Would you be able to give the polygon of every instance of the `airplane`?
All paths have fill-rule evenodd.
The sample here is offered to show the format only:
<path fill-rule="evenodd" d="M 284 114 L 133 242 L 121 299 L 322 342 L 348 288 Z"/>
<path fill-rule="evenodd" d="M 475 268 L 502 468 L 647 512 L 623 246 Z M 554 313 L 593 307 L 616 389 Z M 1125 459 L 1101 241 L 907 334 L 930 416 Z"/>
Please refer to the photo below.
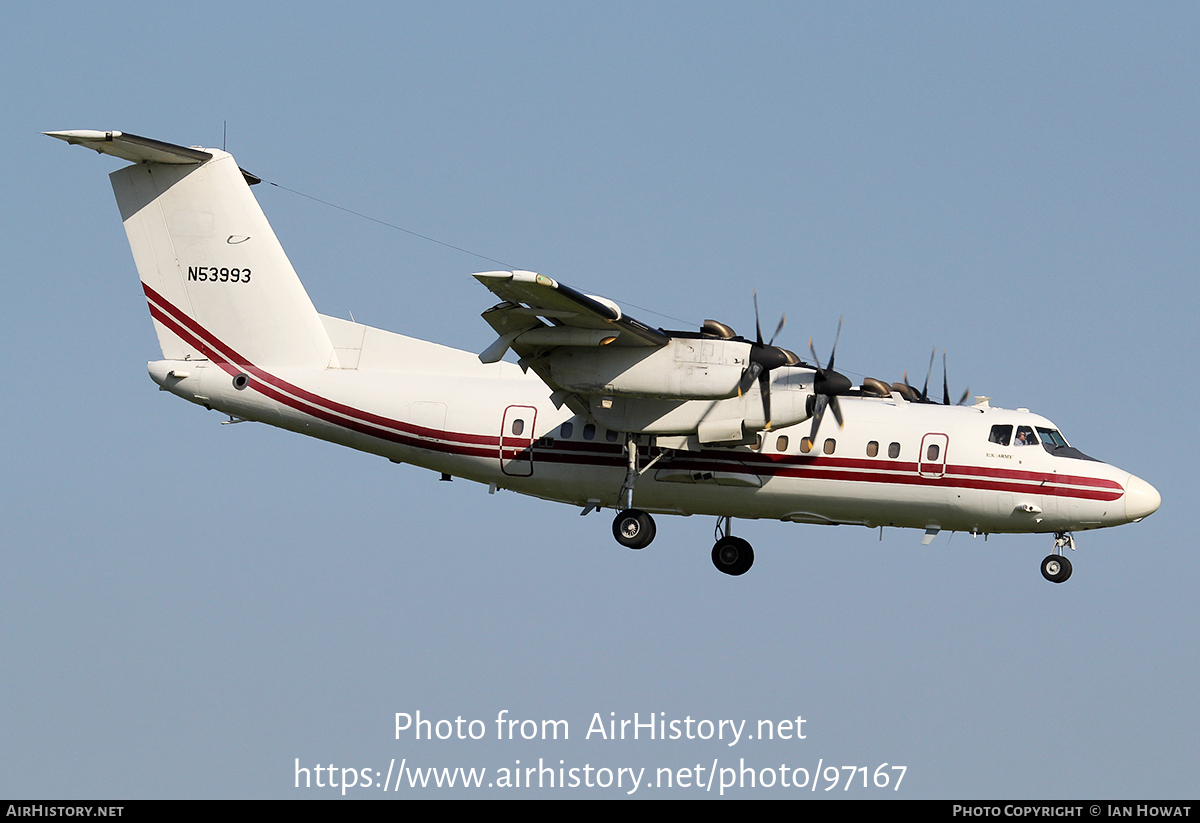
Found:
<path fill-rule="evenodd" d="M 1054 423 L 1027 410 L 994 408 L 986 396 L 951 404 L 943 353 L 943 395 L 940 401 L 925 388 L 865 378 L 859 386 L 833 369 L 838 336 L 823 367 L 810 339 L 811 364 L 773 342 L 783 325 L 764 343 L 755 298 L 756 336 L 748 340 L 714 319 L 693 332 L 654 328 L 629 316 L 615 303 L 530 271 L 488 271 L 473 276 L 501 301 L 481 314 L 498 336 L 480 355 L 317 313 L 249 186 L 261 182 L 221 149 L 179 146 L 118 131 L 72 130 L 44 134 L 133 163 L 109 175 L 163 355 L 147 367 L 159 388 L 237 421 L 257 421 L 456 477 L 593 511 L 616 509 L 612 532 L 621 546 L 643 550 L 656 536 L 655 514 L 717 516 L 712 563 L 727 576 L 743 575 L 755 562 L 751 543 L 732 534 L 733 518 L 920 529 L 926 546 L 941 532 L 1053 534 L 1053 550 L 1040 564 L 1044 579 L 1061 584 L 1071 576 L 1074 532 L 1140 521 L 1160 508 L 1161 497 L 1151 483 L 1072 448 Z M 518 363 L 502 360 L 511 349 Z"/>

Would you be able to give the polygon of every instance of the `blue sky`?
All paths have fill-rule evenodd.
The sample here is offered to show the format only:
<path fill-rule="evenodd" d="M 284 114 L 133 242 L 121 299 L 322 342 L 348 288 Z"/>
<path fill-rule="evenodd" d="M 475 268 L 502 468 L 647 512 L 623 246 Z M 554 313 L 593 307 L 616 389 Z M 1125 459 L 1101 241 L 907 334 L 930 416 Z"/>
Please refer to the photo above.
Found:
<path fill-rule="evenodd" d="M 338 792 L 293 789 L 294 765 L 501 767 L 536 761 L 655 768 L 703 764 L 907 766 L 899 797 L 1195 797 L 1198 749 L 1196 555 L 1188 539 L 1196 403 L 1199 12 L 1191 5 L 600 4 L 210 5 L 201 10 L 121 3 L 32 5 L 4 14 L 4 280 L 0 324 L 6 345 L 0 598 L 0 795 L 35 797 L 310 797 Z M 748 522 L 736 527 L 757 549 L 752 573 L 728 580 L 709 564 L 713 518 L 659 518 L 655 545 L 635 554 L 613 543 L 607 517 L 485 489 L 260 426 L 234 426 L 154 389 L 143 364 L 160 356 L 106 176 L 121 164 L 37 136 L 50 129 L 119 129 L 178 143 L 220 146 L 223 121 L 239 164 L 267 180 L 620 301 L 638 319 L 671 327 L 715 317 L 747 333 L 757 287 L 766 325 L 787 311 L 783 345 L 826 351 L 843 316 L 838 368 L 853 376 L 918 379 L 933 346 L 948 348 L 951 386 L 1050 416 L 1076 447 L 1145 478 L 1162 492 L 1163 508 L 1144 523 L 1080 536 L 1073 579 L 1054 587 L 1037 573 L 1049 537 L 940 538 L 922 548 L 919 533 Z M 479 313 L 495 302 L 468 274 L 495 266 L 263 184 L 255 192 L 320 311 L 478 352 L 493 339 Z M 585 741 L 594 713 L 747 720 L 805 717 L 805 741 Z M 569 742 L 394 740 L 393 714 L 420 710 L 423 717 L 568 719 Z M 622 796 L 613 789 L 566 790 L 566 796 Z M 741 796 L 787 796 L 778 786 Z"/>

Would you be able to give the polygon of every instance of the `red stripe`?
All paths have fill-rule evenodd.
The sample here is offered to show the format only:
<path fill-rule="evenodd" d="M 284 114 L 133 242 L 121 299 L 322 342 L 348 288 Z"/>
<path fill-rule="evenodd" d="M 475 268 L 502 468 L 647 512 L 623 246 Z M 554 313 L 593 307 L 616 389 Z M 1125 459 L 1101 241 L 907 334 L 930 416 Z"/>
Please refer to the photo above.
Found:
<path fill-rule="evenodd" d="M 226 366 L 234 365 L 265 382 L 312 404 L 363 422 L 400 432 L 431 438 L 455 440 L 461 443 L 497 447 L 499 437 L 444 431 L 418 426 L 347 406 L 312 393 L 261 369 L 185 314 L 147 285 L 143 284 L 153 312 L 154 302 L 176 322 L 175 334 L 181 334 L 177 326 L 182 325 L 191 331 L 191 335 L 186 338 L 231 374 L 237 374 Z M 281 400 L 294 408 L 309 413 L 308 409 L 285 400 Z"/>
<path fill-rule="evenodd" d="M 1060 486 L 1045 486 L 985 479 L 934 477 L 924 477 L 915 473 L 915 464 L 906 464 L 911 468 L 906 471 L 901 470 L 904 464 L 888 464 L 902 471 L 880 471 L 877 463 L 875 471 L 844 471 L 831 462 L 814 461 L 805 465 L 785 464 L 769 470 L 738 461 L 722 461 L 711 459 L 690 460 L 686 462 L 670 461 L 663 464 L 663 468 L 696 471 L 727 471 L 766 477 L 775 476 L 811 479 L 823 479 L 854 482 L 883 483 L 951 488 L 969 488 L 999 491 L 1041 494 L 1082 499 L 1117 500 L 1125 492 L 1118 484 L 1116 491 L 1105 490 L 1073 489 Z M 546 460 L 539 451 L 538 460 Z"/>
<path fill-rule="evenodd" d="M 985 476 L 1011 479 L 1019 479 L 1043 482 L 1053 482 L 1061 484 L 1092 486 L 1119 490 L 1123 491 L 1122 486 L 1115 481 L 1105 479 L 1081 476 L 969 466 L 951 465 L 948 470 L 956 474 Z"/>
<path fill-rule="evenodd" d="M 969 478 L 925 477 L 914 474 L 918 464 L 850 458 L 748 454 L 724 460 L 716 458 L 664 462 L 663 468 L 673 467 L 697 471 L 729 471 L 767 477 L 774 476 L 859 482 L 983 489 L 1110 501 L 1119 499 L 1125 490 L 1115 481 L 1088 477 L 948 464 L 947 472 Z M 501 438 L 425 428 L 361 410 L 311 393 L 258 367 L 143 283 L 152 316 L 231 375 L 246 371 L 260 381 L 249 386 L 265 396 L 305 414 L 361 434 L 424 450 L 488 458 L 495 457 Z M 557 451 L 563 447 L 538 447 L 537 459 L 542 462 L 582 464 L 608 468 L 625 464 L 619 447 L 598 443 L 570 443 L 570 450 L 595 452 L 591 455 Z M 1098 487 L 1096 491 L 1065 488 L 1062 483 Z M 433 444 L 421 437 L 444 441 Z"/>
<path fill-rule="evenodd" d="M 946 471 L 951 474 L 978 476 L 1007 480 L 1021 480 L 1085 486 L 1122 490 L 1121 485 L 1115 481 L 1091 477 L 1000 468 L 947 464 Z M 847 458 L 824 456 L 754 454 L 743 457 L 746 462 L 770 461 L 777 464 L 792 465 L 826 465 L 840 468 L 876 471 L 885 470 L 911 472 L 917 471 L 917 463 L 881 459 Z"/>
<path fill-rule="evenodd" d="M 339 417 L 323 409 L 303 403 L 263 382 L 252 382 L 249 386 L 265 396 L 308 415 L 365 435 L 413 447 L 436 451 L 482 457 L 495 457 L 494 448 L 486 448 L 454 445 L 449 443 L 439 445 L 435 448 L 427 441 L 386 429 L 382 430 L 357 421 Z M 216 358 L 212 349 L 186 329 L 180 326 L 152 305 L 151 314 L 182 339 L 209 356 L 224 370 L 232 376 L 240 372 L 239 367 L 223 359 Z"/>

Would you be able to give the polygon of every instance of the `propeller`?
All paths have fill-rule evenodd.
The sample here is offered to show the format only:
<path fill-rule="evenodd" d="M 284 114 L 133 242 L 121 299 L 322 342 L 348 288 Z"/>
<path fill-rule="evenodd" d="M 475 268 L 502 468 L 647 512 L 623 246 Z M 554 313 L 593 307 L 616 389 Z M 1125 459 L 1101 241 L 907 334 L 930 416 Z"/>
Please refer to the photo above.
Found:
<path fill-rule="evenodd" d="M 933 403 L 938 402 L 929 398 L 928 389 L 934 360 L 936 353 L 936 346 L 931 353 L 931 358 L 925 382 L 922 390 L 918 393 L 916 389 L 909 384 L 907 378 L 907 372 L 905 372 L 901 384 L 892 384 L 892 388 L 896 390 L 904 397 L 912 402 Z M 945 349 L 943 349 L 943 392 L 942 405 L 951 405 L 949 392 Z M 963 393 L 956 405 L 963 405 L 969 395 L 969 387 Z"/>
<path fill-rule="evenodd" d="M 785 325 L 786 315 L 783 315 L 769 341 L 764 344 L 759 315 L 756 288 L 753 294 L 756 328 L 756 342 L 750 345 L 749 364 L 743 372 L 738 384 L 738 396 L 744 395 L 757 379 L 762 399 L 764 418 L 767 430 L 771 428 L 770 387 L 770 371 L 781 366 L 794 366 L 800 363 L 800 358 L 789 350 L 773 345 L 774 340 Z"/>
<path fill-rule="evenodd" d="M 948 386 L 948 381 L 946 363 L 946 352 L 943 348 L 943 405 L 950 405 L 950 398 Z M 964 405 L 969 395 L 969 386 L 963 393 L 956 405 Z"/>
<path fill-rule="evenodd" d="M 809 343 L 810 352 L 816 365 L 813 387 L 815 399 L 812 417 L 813 421 L 809 441 L 814 444 L 826 407 L 830 408 L 840 428 L 844 423 L 837 396 L 847 393 L 852 387 L 850 379 L 833 370 L 837 343 L 840 338 L 842 322 L 840 317 L 835 340 L 828 363 L 824 368 L 820 368 L 820 360 L 817 355 L 811 337 Z"/>

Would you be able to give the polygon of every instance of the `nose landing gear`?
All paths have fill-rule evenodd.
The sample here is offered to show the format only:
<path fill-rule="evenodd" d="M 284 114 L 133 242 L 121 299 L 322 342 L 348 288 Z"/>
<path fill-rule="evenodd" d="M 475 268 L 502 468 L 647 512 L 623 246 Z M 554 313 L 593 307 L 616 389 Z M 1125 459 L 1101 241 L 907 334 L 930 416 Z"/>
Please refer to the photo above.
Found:
<path fill-rule="evenodd" d="M 1054 552 L 1046 557 L 1041 564 L 1041 573 L 1046 580 L 1055 583 L 1062 583 L 1069 579 L 1073 570 L 1071 562 L 1062 552 L 1068 547 L 1073 551 L 1075 547 L 1073 536 L 1066 532 L 1060 532 L 1056 534 Z"/>

